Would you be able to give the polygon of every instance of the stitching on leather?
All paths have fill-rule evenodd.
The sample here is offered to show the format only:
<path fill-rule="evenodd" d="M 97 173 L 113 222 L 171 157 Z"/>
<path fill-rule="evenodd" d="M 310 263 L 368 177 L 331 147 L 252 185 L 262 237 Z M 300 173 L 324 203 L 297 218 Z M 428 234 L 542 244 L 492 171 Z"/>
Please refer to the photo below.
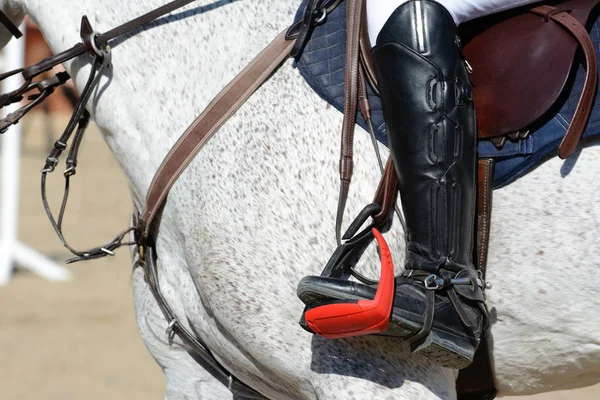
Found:
<path fill-rule="evenodd" d="M 434 75 L 427 81 L 426 90 L 426 95 L 427 103 L 431 110 L 433 111 L 437 111 L 437 108 L 433 106 L 435 103 L 432 95 L 433 89 L 438 82 L 439 84 L 439 82 Z M 435 83 L 431 83 L 435 81 Z"/>
<path fill-rule="evenodd" d="M 451 237 L 451 248 L 449 253 L 454 255 L 455 257 L 458 252 L 459 231 L 459 227 L 460 223 L 458 221 L 462 208 L 461 206 L 462 202 L 462 189 L 460 185 L 455 181 L 453 187 L 454 204 L 456 211 L 452 217 L 453 230 L 453 234 Z"/>
<path fill-rule="evenodd" d="M 487 240 L 484 238 L 488 237 L 487 230 L 488 200 L 488 178 L 489 172 L 490 162 L 484 162 L 484 176 L 483 199 L 483 225 L 482 232 L 484 237 L 482 238 L 484 245 L 480 247 L 479 256 L 479 260 L 478 264 L 480 270 L 484 273 L 486 268 L 483 266 L 485 249 L 487 246 Z"/>

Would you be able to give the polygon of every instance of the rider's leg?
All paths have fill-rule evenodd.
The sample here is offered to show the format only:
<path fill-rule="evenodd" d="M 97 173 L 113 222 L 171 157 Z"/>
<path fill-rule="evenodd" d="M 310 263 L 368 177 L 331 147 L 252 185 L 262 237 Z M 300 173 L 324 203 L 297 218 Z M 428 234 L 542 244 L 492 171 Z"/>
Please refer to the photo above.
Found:
<path fill-rule="evenodd" d="M 373 54 L 391 153 L 399 180 L 399 188 L 406 224 L 408 238 L 405 273 L 396 279 L 396 294 L 393 310 L 393 322 L 413 334 L 404 338 L 411 342 L 413 350 L 441 365 L 453 368 L 464 368 L 471 362 L 483 329 L 485 312 L 482 284 L 473 265 L 472 255 L 476 187 L 476 120 L 467 68 L 459 48 L 455 21 L 449 11 L 437 2 L 426 0 L 409 0 L 395 9 L 378 34 Z"/>
<path fill-rule="evenodd" d="M 369 24 L 373 18 L 386 18 L 376 34 L 373 57 L 388 135 L 388 140 L 398 179 L 408 238 L 405 273 L 396 278 L 396 289 L 390 326 L 384 334 L 410 341 L 413 349 L 440 365 L 453 368 L 464 368 L 471 362 L 480 341 L 486 314 L 481 280 L 474 268 L 472 258 L 476 185 L 476 120 L 468 72 L 457 35 L 456 16 L 459 8 L 452 14 L 439 2 L 428 0 L 368 0 Z M 298 295 L 310 308 L 321 302 L 374 298 L 375 288 L 358 283 L 341 284 L 338 279 L 306 277 L 298 287 Z M 471 19 L 484 14 L 475 4 L 495 3 L 496 9 L 487 8 L 487 14 L 527 3 L 532 0 L 440 0 L 446 4 L 464 2 L 469 5 Z M 382 17 L 372 11 L 375 4 L 379 4 Z"/>
<path fill-rule="evenodd" d="M 480 17 L 503 11 L 539 1 L 540 0 L 436 0 L 441 4 L 449 11 L 457 25 L 464 22 Z M 371 44 L 375 46 L 377 36 L 390 16 L 396 8 L 410 0 L 367 0 L 367 5 L 368 27 Z"/>

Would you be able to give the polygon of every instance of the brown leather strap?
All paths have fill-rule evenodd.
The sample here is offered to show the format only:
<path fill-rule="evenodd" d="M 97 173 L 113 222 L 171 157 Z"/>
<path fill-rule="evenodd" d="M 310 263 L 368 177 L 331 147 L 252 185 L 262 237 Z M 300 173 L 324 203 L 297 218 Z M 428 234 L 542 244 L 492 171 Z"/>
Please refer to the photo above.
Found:
<path fill-rule="evenodd" d="M 492 185 L 493 181 L 494 159 L 478 159 L 478 173 L 477 182 L 478 184 L 476 214 L 477 214 L 476 227 L 476 243 L 475 262 L 477 269 L 481 271 L 485 280 L 488 250 L 491 222 L 492 200 L 493 189 Z"/>
<path fill-rule="evenodd" d="M 598 67 L 593 44 L 589 35 L 584 25 L 577 19 L 570 15 L 568 11 L 559 11 L 569 7 L 569 1 L 559 9 L 545 5 L 533 8 L 531 12 L 553 20 L 567 30 L 570 34 L 574 36 L 579 43 L 584 53 L 586 65 L 586 74 L 584 86 L 572 120 L 566 133 L 559 146 L 558 153 L 559 157 L 563 159 L 566 158 L 572 154 L 580 140 L 590 115 L 598 83 Z"/>
<path fill-rule="evenodd" d="M 96 44 L 106 43 L 111 40 L 131 31 L 186 5 L 197 0 L 175 0 L 167 4 L 149 12 L 99 35 L 95 38 Z M 38 63 L 23 70 L 22 75 L 25 80 L 31 79 L 43 72 L 48 70 L 59 64 L 83 54 L 87 50 L 82 43 L 77 43 L 76 45 L 56 55 L 47 58 Z"/>
<path fill-rule="evenodd" d="M 146 205 L 141 217 L 145 224 L 144 230 L 146 237 L 153 220 L 175 182 L 198 153 L 217 131 L 268 78 L 288 56 L 295 41 L 285 39 L 285 31 L 277 36 L 268 46 L 251 61 L 249 65 L 228 84 L 211 102 L 200 116 L 190 125 L 168 153 L 155 175 L 147 194 Z"/>
<path fill-rule="evenodd" d="M 390 218 L 392 210 L 396 201 L 398 193 L 397 186 L 397 178 L 391 156 L 389 157 L 386 164 L 383 174 L 376 191 L 374 201 L 374 202 L 382 206 L 381 212 L 373 217 L 373 218 L 377 225 L 382 226 L 386 225 L 388 218 Z"/>
<path fill-rule="evenodd" d="M 112 29 L 109 31 L 99 35 L 98 40 L 101 42 L 106 42 L 112 39 L 120 36 L 132 30 L 142 26 L 149 22 L 153 21 L 158 18 L 183 7 L 197 0 L 175 0 L 151 11 L 132 20 Z"/>
<path fill-rule="evenodd" d="M 345 66 L 345 90 L 344 115 L 342 129 L 340 163 L 339 161 L 340 188 L 336 221 L 336 237 L 339 244 L 341 237 L 341 226 L 351 180 L 353 173 L 353 144 L 358 103 L 359 89 L 359 52 L 360 30 L 362 19 L 361 15 L 364 8 L 364 0 L 347 0 L 347 32 Z"/>
<path fill-rule="evenodd" d="M 494 159 L 478 159 L 477 182 L 478 189 L 477 194 L 476 219 L 475 230 L 476 244 L 474 252 L 474 259 L 477 269 L 481 271 L 482 277 L 485 281 L 492 206 L 492 196 L 493 190 L 492 186 L 494 163 Z M 458 400 L 483 400 L 494 399 L 497 393 L 494 382 L 488 343 L 484 335 L 480 345 L 477 350 L 472 364 L 459 372 L 456 388 Z"/>
<path fill-rule="evenodd" d="M 376 76 L 373 65 L 371 46 L 368 31 L 368 22 L 367 24 L 368 17 L 366 7 L 362 14 L 362 19 L 360 32 L 359 53 L 360 57 L 361 67 L 368 83 L 376 95 L 379 96 L 378 85 Z"/>
<path fill-rule="evenodd" d="M 468 367 L 460 371 L 456 382 L 457 400 L 491 400 L 495 398 L 497 394 L 497 390 L 494 383 L 489 352 L 489 346 L 484 334 L 472 363 Z"/>

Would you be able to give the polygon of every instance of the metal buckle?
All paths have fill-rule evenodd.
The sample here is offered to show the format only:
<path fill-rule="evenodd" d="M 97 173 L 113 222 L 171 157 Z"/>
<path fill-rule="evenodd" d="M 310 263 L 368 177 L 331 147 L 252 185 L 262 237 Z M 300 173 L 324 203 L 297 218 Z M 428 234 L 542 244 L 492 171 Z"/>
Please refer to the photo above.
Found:
<path fill-rule="evenodd" d="M 473 285 L 474 283 L 472 278 L 457 278 L 446 281 L 434 274 L 430 274 L 424 281 L 424 285 L 427 290 L 438 290 L 443 288 L 447 282 L 450 286 L 459 285 Z"/>
<path fill-rule="evenodd" d="M 167 328 L 165 332 L 168 336 L 168 342 L 170 346 L 173 344 L 175 333 L 173 329 L 176 324 L 178 323 L 177 319 L 174 319 L 170 321 Z"/>
<path fill-rule="evenodd" d="M 444 282 L 438 277 L 434 274 L 430 274 L 424 281 L 425 288 L 428 290 L 437 290 L 441 288 L 441 286 L 438 281 L 440 281 Z"/>
<path fill-rule="evenodd" d="M 35 82 L 27 81 L 18 89 L 2 96 L 0 108 L 21 101 L 26 94 L 33 90 L 38 90 L 38 94 L 33 94 L 28 97 L 31 102 L 8 115 L 0 121 L 0 133 L 4 133 L 11 125 L 18 123 L 21 118 L 28 112 L 47 98 L 55 89 L 63 84 L 71 78 L 66 72 L 60 72 L 55 75 L 42 81 Z"/>
<path fill-rule="evenodd" d="M 315 19 L 315 24 L 319 25 L 320 24 L 326 19 L 327 15 L 327 9 L 325 8 L 324 7 L 321 11 L 321 15 Z"/>

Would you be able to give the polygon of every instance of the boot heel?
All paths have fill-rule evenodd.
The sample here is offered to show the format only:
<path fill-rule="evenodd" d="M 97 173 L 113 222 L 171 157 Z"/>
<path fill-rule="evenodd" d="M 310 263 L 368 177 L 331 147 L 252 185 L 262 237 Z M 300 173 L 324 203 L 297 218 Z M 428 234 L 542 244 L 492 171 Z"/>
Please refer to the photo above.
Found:
<path fill-rule="evenodd" d="M 412 352 L 423 357 L 429 361 L 443 367 L 455 369 L 461 369 L 465 368 L 472 363 L 475 351 L 475 347 L 468 339 L 455 336 L 455 335 L 439 330 L 433 330 L 423 341 L 419 342 L 411 343 L 411 348 Z"/>

